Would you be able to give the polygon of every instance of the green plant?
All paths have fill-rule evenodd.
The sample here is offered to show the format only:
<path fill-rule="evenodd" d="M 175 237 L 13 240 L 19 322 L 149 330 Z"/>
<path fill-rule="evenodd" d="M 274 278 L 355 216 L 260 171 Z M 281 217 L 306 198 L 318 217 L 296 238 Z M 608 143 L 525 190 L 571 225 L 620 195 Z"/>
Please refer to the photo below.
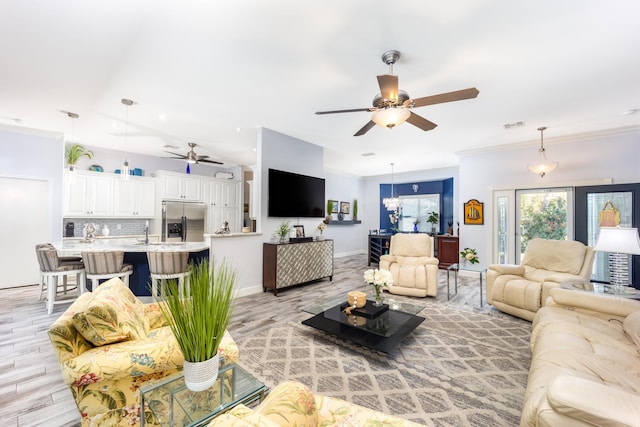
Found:
<path fill-rule="evenodd" d="M 75 165 L 80 158 L 84 156 L 90 159 L 93 157 L 93 152 L 90 150 L 86 150 L 85 147 L 79 144 L 67 145 L 66 150 L 65 157 L 68 165 Z"/>
<path fill-rule="evenodd" d="M 326 216 L 331 216 L 333 207 L 333 201 L 329 200 L 327 200 L 327 203 Z"/>
<path fill-rule="evenodd" d="M 189 292 L 186 297 L 182 297 L 176 280 L 169 280 L 163 289 L 163 294 L 159 297 L 155 297 L 163 314 L 175 337 L 186 361 L 191 362 L 202 362 L 210 359 L 216 355 L 220 343 L 229 323 L 233 309 L 233 290 L 236 280 L 236 271 L 223 261 L 210 268 L 208 260 L 204 260 L 198 264 L 191 264 L 191 270 Z"/>
<path fill-rule="evenodd" d="M 275 235 L 282 239 L 286 238 L 289 234 L 291 230 L 291 226 L 290 226 L 288 221 L 285 221 L 279 225 L 275 233 Z"/>
<path fill-rule="evenodd" d="M 439 213 L 433 211 L 428 214 L 426 221 L 432 224 L 433 225 L 435 225 L 439 223 Z"/>
<path fill-rule="evenodd" d="M 358 216 L 358 199 L 354 199 L 353 202 L 353 213 L 352 215 L 354 220 L 356 220 Z"/>

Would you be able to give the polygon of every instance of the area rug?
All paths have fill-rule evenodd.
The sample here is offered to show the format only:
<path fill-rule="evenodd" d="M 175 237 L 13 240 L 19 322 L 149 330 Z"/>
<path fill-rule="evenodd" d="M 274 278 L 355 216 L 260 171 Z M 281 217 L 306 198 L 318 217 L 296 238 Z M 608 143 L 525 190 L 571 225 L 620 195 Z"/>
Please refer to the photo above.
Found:
<path fill-rule="evenodd" d="M 518 426 L 530 362 L 529 340 L 531 324 L 517 319 L 501 318 L 449 308 L 433 304 L 425 307 L 420 314 L 426 320 L 399 344 L 395 351 L 387 355 L 345 342 L 293 321 L 238 341 L 241 365 L 270 388 L 285 380 L 297 380 L 310 387 L 313 392 L 339 398 L 428 426 Z"/>

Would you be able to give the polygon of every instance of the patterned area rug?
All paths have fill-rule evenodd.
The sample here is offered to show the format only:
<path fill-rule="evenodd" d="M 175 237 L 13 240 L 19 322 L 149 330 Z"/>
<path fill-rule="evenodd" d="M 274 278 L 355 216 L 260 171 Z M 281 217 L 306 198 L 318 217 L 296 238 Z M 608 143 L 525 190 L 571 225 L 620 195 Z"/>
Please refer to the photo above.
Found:
<path fill-rule="evenodd" d="M 256 336 L 239 340 L 241 365 L 271 388 L 285 380 L 297 380 L 307 385 L 316 393 L 335 397 L 429 426 L 518 426 L 530 362 L 529 342 L 531 323 L 517 319 L 497 317 L 429 304 L 418 314 L 427 319 L 404 340 L 393 353 L 386 355 L 348 343 L 296 322 L 274 327 Z"/>

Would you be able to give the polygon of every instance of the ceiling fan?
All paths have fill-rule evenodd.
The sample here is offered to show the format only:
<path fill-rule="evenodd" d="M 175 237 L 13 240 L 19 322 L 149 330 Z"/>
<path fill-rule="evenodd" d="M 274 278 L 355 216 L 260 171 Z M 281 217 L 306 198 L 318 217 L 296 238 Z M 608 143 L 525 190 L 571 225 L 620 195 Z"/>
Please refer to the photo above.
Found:
<path fill-rule="evenodd" d="M 433 130 L 438 125 L 410 111 L 412 108 L 474 98 L 480 93 L 475 87 L 466 89 L 419 98 L 411 99 L 406 91 L 398 89 L 398 76 L 393 75 L 393 66 L 400 57 L 400 52 L 395 50 L 389 50 L 382 55 L 382 61 L 389 66 L 389 74 L 377 76 L 380 92 L 373 98 L 373 107 L 328 111 L 319 111 L 315 113 L 319 115 L 328 114 L 356 112 L 366 111 L 374 113 L 370 121 L 353 135 L 358 136 L 363 135 L 376 125 L 392 128 L 406 121 L 415 126 L 425 131 Z"/>
<path fill-rule="evenodd" d="M 224 163 L 222 162 L 208 159 L 209 155 L 197 155 L 193 149 L 198 145 L 195 143 L 187 143 L 191 150 L 185 155 L 175 153 L 168 151 L 164 151 L 178 157 L 172 157 L 170 158 L 185 159 L 189 163 L 193 164 L 197 164 L 201 162 L 205 163 L 209 163 L 222 165 Z"/>

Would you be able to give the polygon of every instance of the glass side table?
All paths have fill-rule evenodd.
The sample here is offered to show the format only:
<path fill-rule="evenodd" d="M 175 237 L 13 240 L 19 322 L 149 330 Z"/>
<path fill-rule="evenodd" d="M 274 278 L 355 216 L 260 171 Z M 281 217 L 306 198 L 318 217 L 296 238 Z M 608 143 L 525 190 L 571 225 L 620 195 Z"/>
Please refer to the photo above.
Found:
<path fill-rule="evenodd" d="M 481 308 L 484 304 L 483 297 L 483 274 L 486 274 L 486 268 L 481 267 L 474 264 L 465 265 L 457 263 L 454 263 L 447 267 L 447 291 L 448 301 L 450 298 L 450 271 L 454 271 L 455 295 L 457 294 L 458 271 L 462 270 L 474 272 L 479 273 L 480 287 L 480 304 Z"/>
<path fill-rule="evenodd" d="M 209 422 L 212 418 L 229 410 L 240 403 L 247 405 L 261 402 L 269 391 L 267 387 L 235 363 L 228 363 L 219 368 L 218 380 L 210 389 L 200 392 L 194 392 L 186 388 L 182 372 L 165 378 L 156 383 L 141 387 L 141 427 L 145 425 L 144 414 L 147 406 L 153 415 L 161 426 L 200 426 Z"/>
<path fill-rule="evenodd" d="M 587 282 L 583 283 L 566 283 L 561 285 L 561 288 L 566 289 L 590 292 L 632 299 L 640 299 L 640 290 L 636 289 L 632 286 L 616 285 L 604 284 L 602 283 Z"/>

